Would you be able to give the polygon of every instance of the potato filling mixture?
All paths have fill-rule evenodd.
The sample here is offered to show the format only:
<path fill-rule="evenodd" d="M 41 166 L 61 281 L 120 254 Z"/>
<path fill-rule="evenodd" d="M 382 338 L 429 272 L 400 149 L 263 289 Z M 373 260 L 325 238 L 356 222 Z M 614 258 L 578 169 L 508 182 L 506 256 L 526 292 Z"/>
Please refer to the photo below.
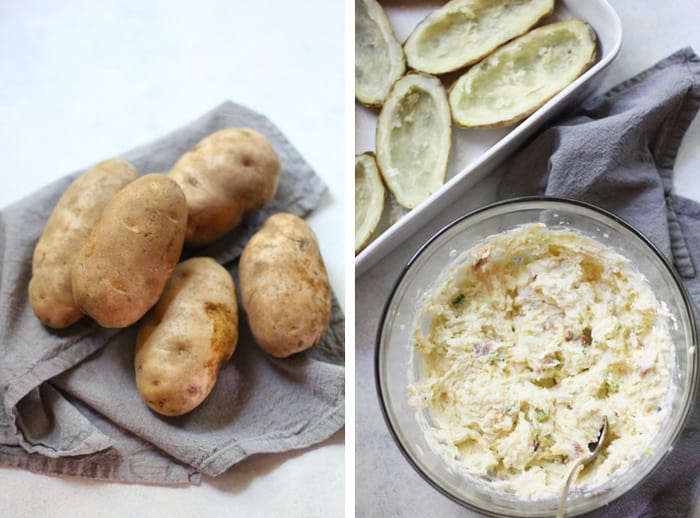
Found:
<path fill-rule="evenodd" d="M 530 498 L 545 498 L 561 491 L 574 460 L 589 454 L 589 444 L 596 443 L 605 415 L 609 423 L 609 438 L 598 458 L 579 474 L 576 485 L 596 486 L 615 473 L 627 470 L 637 459 L 649 452 L 650 444 L 668 414 L 667 397 L 670 387 L 671 316 L 663 303 L 658 302 L 647 281 L 626 258 L 592 239 L 567 230 L 548 229 L 544 224 L 531 224 L 494 236 L 463 254 L 420 304 L 414 333 L 416 352 L 411 362 L 417 362 L 422 376 L 409 385 L 410 402 L 426 429 L 426 438 L 455 471 L 484 478 L 499 489 Z"/>

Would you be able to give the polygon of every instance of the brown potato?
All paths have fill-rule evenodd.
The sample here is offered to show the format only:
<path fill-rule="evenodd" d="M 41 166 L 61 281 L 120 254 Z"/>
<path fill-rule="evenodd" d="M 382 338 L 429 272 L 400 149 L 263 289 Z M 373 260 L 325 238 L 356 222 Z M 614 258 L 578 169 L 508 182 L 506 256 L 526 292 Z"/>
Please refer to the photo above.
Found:
<path fill-rule="evenodd" d="M 168 175 L 179 184 L 185 193 L 188 205 L 188 222 L 185 244 L 198 246 L 213 242 L 237 226 L 245 215 L 260 208 L 272 199 L 276 191 L 280 174 L 280 161 L 272 146 L 265 136 L 249 128 L 231 128 L 218 131 L 201 140 L 195 147 L 180 158 Z"/>
<path fill-rule="evenodd" d="M 252 333 L 258 345 L 272 356 L 286 357 L 313 347 L 319 342 L 329 323 L 331 311 L 331 294 L 327 273 L 314 232 L 303 220 L 294 215 L 281 213 L 269 217 L 259 232 L 252 237 L 243 251 L 239 264 L 239 274 L 242 302 Z"/>
<path fill-rule="evenodd" d="M 228 272 L 213 259 L 207 257 L 191 258 L 179 264 L 158 302 L 141 323 L 138 334 L 135 357 L 135 366 L 137 387 L 143 399 L 151 409 L 163 415 L 172 416 L 181 415 L 194 409 L 207 397 L 216 381 L 221 365 L 231 357 L 235 349 L 238 336 L 238 312 L 234 282 Z"/>
<path fill-rule="evenodd" d="M 185 197 L 178 185 L 166 176 L 159 174 L 148 174 L 134 181 L 117 193 L 104 210 L 101 218 L 80 250 L 72 270 L 72 287 L 75 301 L 82 310 L 104 327 L 117 328 L 129 326 L 141 318 L 157 301 L 177 264 L 183 245 L 187 214 Z"/>
<path fill-rule="evenodd" d="M 71 283 L 71 271 L 78 252 L 85 242 L 101 216 L 103 209 L 116 193 L 137 177 L 137 172 L 132 165 L 123 160 L 113 158 L 101 162 L 74 180 L 62 196 L 54 209 L 34 250 L 32 265 L 32 277 L 29 284 L 29 299 L 33 310 L 39 319 L 46 325 L 53 328 L 63 328 L 77 322 L 84 314 L 74 301 Z"/>

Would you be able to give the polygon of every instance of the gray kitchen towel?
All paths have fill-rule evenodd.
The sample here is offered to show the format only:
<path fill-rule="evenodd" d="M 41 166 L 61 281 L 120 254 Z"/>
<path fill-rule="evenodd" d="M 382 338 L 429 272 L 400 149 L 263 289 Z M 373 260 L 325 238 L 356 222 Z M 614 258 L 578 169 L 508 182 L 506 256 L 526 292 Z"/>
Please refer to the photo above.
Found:
<path fill-rule="evenodd" d="M 642 73 L 584 104 L 575 115 L 559 122 L 541 133 L 507 163 L 499 188 L 499 196 L 503 198 L 539 194 L 568 197 L 586 201 L 612 211 L 632 224 L 650 238 L 676 267 L 696 307 L 700 309 L 700 282 L 698 278 L 700 262 L 700 204 L 672 193 L 673 165 L 683 137 L 700 106 L 700 60 L 690 47 L 679 51 Z M 605 517 L 688 517 L 700 489 L 700 398 L 696 398 L 689 420 L 678 443 L 657 469 L 636 489 L 591 515 Z"/>
<path fill-rule="evenodd" d="M 79 171 L 0 211 L 0 464 L 41 472 L 110 480 L 159 484 L 199 483 L 201 473 L 216 476 L 251 454 L 304 448 L 328 438 L 344 425 L 344 314 L 334 297 L 331 324 L 316 349 L 287 359 L 273 359 L 257 349 L 242 314 L 237 350 L 222 370 L 213 391 L 201 406 L 185 416 L 170 418 L 157 415 L 146 407 L 136 390 L 133 369 L 135 326 L 124 330 L 102 329 L 87 317 L 65 330 L 52 330 L 42 325 L 32 312 L 27 295 L 33 249 L 55 204 L 73 179 L 84 171 Z M 141 174 L 168 171 L 178 158 L 206 135 L 223 128 L 248 126 L 266 135 L 281 158 L 281 180 L 274 200 L 216 243 L 202 249 L 185 250 L 182 256 L 205 255 L 214 257 L 236 277 L 237 259 L 248 239 L 271 213 L 286 211 L 303 217 L 316 208 L 327 191 L 325 185 L 276 127 L 267 118 L 228 101 L 189 124 L 155 141 L 120 156 L 133 164 Z"/>

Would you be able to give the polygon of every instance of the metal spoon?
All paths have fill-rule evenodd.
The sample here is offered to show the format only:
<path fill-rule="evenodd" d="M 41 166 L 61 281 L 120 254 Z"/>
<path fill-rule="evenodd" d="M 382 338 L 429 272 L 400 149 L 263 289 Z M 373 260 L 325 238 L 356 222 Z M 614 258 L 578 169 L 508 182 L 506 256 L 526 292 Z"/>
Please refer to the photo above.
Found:
<path fill-rule="evenodd" d="M 557 514 L 557 518 L 563 518 L 564 514 L 564 510 L 568 493 L 570 486 L 576 478 L 579 472 L 579 467 L 584 467 L 591 463 L 597 456 L 603 448 L 604 443 L 606 442 L 608 431 L 608 422 L 607 417 L 604 417 L 603 424 L 594 450 L 587 456 L 585 456 L 576 461 L 572 467 L 561 495 Z"/>

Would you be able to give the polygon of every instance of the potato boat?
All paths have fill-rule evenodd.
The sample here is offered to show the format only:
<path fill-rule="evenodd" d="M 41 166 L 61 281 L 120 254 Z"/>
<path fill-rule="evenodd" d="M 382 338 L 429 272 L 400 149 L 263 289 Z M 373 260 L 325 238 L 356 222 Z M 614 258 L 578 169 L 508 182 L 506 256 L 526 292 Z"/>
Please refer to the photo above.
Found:
<path fill-rule="evenodd" d="M 391 25 L 383 9 L 376 0 L 355 0 L 355 96 L 357 100 L 368 106 L 381 106 L 387 96 L 394 82 L 398 80 L 405 72 L 405 59 L 402 47 L 396 39 Z"/>
<path fill-rule="evenodd" d="M 401 205 L 407 208 L 414 208 L 443 185 L 445 178 L 451 145 L 451 117 L 445 89 L 437 77 L 421 73 L 409 73 L 395 84 L 378 117 L 376 137 L 376 157 L 380 172 L 387 186 Z"/>
<path fill-rule="evenodd" d="M 479 61 L 506 42 L 527 32 L 543 18 L 553 12 L 554 0 L 510 0 L 506 2 L 490 0 L 452 0 L 430 14 L 417 25 L 404 44 L 404 50 L 408 64 L 413 69 L 433 74 L 440 74 L 454 71 Z"/>
<path fill-rule="evenodd" d="M 328 275 L 317 238 L 312 228 L 302 219 L 290 213 L 276 213 L 269 217 L 258 232 L 251 237 L 241 254 L 238 271 L 242 305 L 252 334 L 257 345 L 268 354 L 277 358 L 284 358 L 316 346 L 321 340 L 330 322 L 332 307 L 332 297 Z"/>
<path fill-rule="evenodd" d="M 355 252 L 360 251 L 370 240 L 381 218 L 384 206 L 386 192 L 373 153 L 365 153 L 355 156 Z"/>
<path fill-rule="evenodd" d="M 546 25 L 535 29 L 502 47 L 487 58 L 472 67 L 453 84 L 449 92 L 449 103 L 454 121 L 461 127 L 470 128 L 502 127 L 517 123 L 531 114 L 571 83 L 593 64 L 596 58 L 596 35 L 591 26 L 581 20 L 570 19 L 562 22 Z"/>

